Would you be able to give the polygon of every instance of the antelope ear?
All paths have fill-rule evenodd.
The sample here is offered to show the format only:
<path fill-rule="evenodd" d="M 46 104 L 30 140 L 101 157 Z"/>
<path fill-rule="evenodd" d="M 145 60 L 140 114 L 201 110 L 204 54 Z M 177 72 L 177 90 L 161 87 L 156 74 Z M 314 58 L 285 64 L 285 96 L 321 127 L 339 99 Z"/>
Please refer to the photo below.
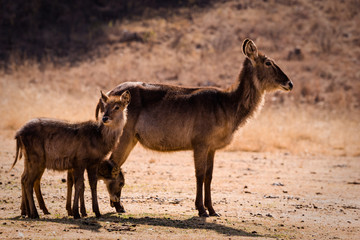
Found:
<path fill-rule="evenodd" d="M 255 44 L 252 40 L 248 39 L 245 39 L 242 46 L 243 52 L 245 56 L 252 60 L 255 60 L 258 56 L 258 50 Z"/>
<path fill-rule="evenodd" d="M 106 103 L 108 100 L 108 96 L 101 91 L 100 90 L 101 94 L 101 100 Z"/>
<path fill-rule="evenodd" d="M 131 97 L 131 95 L 129 91 L 127 89 L 126 91 L 122 93 L 120 97 L 120 101 L 126 106 L 130 103 Z"/>

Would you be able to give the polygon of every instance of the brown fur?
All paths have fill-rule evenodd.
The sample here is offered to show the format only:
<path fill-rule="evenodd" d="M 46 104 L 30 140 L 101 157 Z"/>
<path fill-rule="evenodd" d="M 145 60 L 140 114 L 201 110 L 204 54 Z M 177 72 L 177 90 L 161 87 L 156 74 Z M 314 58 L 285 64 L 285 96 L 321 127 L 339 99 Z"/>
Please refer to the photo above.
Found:
<path fill-rule="evenodd" d="M 101 162 L 105 157 L 116 145 L 123 130 L 126 120 L 126 108 L 130 100 L 130 93 L 126 92 L 119 97 L 118 96 L 108 97 L 102 94 L 102 100 L 104 108 L 104 113 L 101 121 L 97 122 L 91 121 L 80 123 L 70 123 L 57 120 L 40 118 L 32 120 L 26 124 L 16 133 L 17 151 L 21 150 L 25 157 L 25 165 L 21 180 L 22 188 L 22 203 L 21 205 L 22 215 L 27 215 L 31 218 L 39 218 L 34 202 L 33 195 L 33 187 L 42 210 L 48 213 L 41 195 L 40 186 L 40 181 L 45 168 L 60 171 L 71 170 L 74 178 L 75 186 L 75 193 L 72 212 L 75 219 L 80 217 L 78 207 L 79 198 L 84 190 L 84 171 L 87 170 L 92 194 L 93 210 L 97 216 L 100 216 L 97 199 L 96 184 L 97 186 L 97 171 L 102 171 L 103 165 L 106 161 Z M 17 163 L 17 155 L 12 167 Z M 104 181 L 108 185 L 113 181 Z"/>
<path fill-rule="evenodd" d="M 246 57 L 237 82 L 230 88 L 226 90 L 208 87 L 194 88 L 157 84 L 135 83 L 122 83 L 107 94 L 111 96 L 116 96 L 127 90 L 131 92 L 133 99 L 128 108 L 128 120 L 119 144 L 112 154 L 112 159 L 120 166 L 122 165 L 137 142 L 150 149 L 161 151 L 194 150 L 195 171 L 197 184 L 195 205 L 200 216 L 208 216 L 205 206 L 211 216 L 218 216 L 212 205 L 210 185 L 211 184 L 215 151 L 226 146 L 230 143 L 235 131 L 242 125 L 260 108 L 265 92 L 280 89 L 290 91 L 293 85 L 289 79 L 273 61 L 257 51 L 256 45 L 250 40 L 246 39 L 243 44 L 243 50 Z M 205 188 L 205 199 L 203 203 L 203 184 Z"/>

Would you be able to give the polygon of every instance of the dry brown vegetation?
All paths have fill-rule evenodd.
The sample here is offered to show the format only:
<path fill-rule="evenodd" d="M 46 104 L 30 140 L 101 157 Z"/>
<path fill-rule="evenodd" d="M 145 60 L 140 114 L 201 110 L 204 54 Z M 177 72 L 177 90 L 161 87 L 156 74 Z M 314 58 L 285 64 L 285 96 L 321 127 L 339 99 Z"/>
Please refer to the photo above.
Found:
<path fill-rule="evenodd" d="M 360 59 L 360 34 L 356 25 L 360 17 L 354 13 L 354 9 L 359 9 L 359 1 L 347 1 L 343 3 L 336 1 L 319 2 L 303 1 L 231 1 L 205 9 L 198 10 L 180 9 L 178 14 L 163 20 L 160 16 L 148 19 L 118 22 L 105 27 L 105 33 L 114 38 L 125 30 L 147 33 L 144 38 L 147 42 L 115 43 L 101 47 L 97 50 L 111 52 L 108 55 L 79 63 L 75 65 L 56 65 L 44 60 L 39 63 L 28 59 L 18 66 L 15 56 L 8 64 L 9 68 L 1 72 L 1 112 L 2 118 L 1 129 L 13 131 L 30 118 L 38 116 L 46 116 L 74 120 L 82 120 L 92 118 L 97 94 L 100 89 L 109 90 L 124 81 L 133 81 L 156 82 L 185 85 L 214 85 L 226 88 L 233 83 L 239 71 L 244 57 L 241 52 L 241 41 L 246 37 L 252 38 L 265 53 L 275 59 L 295 84 L 294 91 L 289 94 L 276 93 L 268 96 L 263 113 L 240 133 L 230 149 L 254 151 L 286 151 L 298 154 L 302 153 L 359 156 L 360 150 L 358 143 L 360 139 L 359 131 L 360 103 L 360 71 L 358 67 Z M 300 49 L 300 55 L 292 54 L 296 48 Z"/>
<path fill-rule="evenodd" d="M 310 156 L 351 157 L 357 164 L 360 153 L 360 27 L 360 4 L 359 0 L 337 1 L 281 0 L 255 1 L 246 0 L 218 3 L 203 9 L 177 9 L 176 14 L 167 13 L 165 17 L 159 16 L 113 22 L 103 26 L 105 37 L 114 39 L 111 44 L 103 45 L 95 49 L 91 58 L 82 62 L 55 64 L 44 59 L 40 63 L 29 59 L 20 63 L 15 55 L 8 61 L 8 68 L 0 71 L 0 84 L 1 144 L 8 144 L 12 139 L 16 130 L 30 118 L 42 116 L 78 121 L 93 119 L 99 90 L 109 90 L 124 81 L 138 81 L 164 83 L 188 86 L 209 86 L 229 87 L 235 80 L 244 59 L 241 49 L 241 43 L 245 37 L 253 39 L 261 50 L 276 61 L 294 83 L 294 90 L 288 94 L 278 93 L 268 95 L 262 112 L 237 133 L 232 143 L 222 154 L 242 151 L 257 152 L 283 153 L 306 157 Z M 117 42 L 118 36 L 125 30 L 142 33 L 144 42 Z M 125 177 L 131 179 L 124 194 L 132 188 L 146 192 L 155 190 L 137 188 L 141 180 L 136 184 L 131 172 Z M 352 189 L 351 202 L 358 212 L 359 204 L 354 195 L 357 190 Z M 335 166 L 337 161 L 345 161 L 348 167 L 352 165 L 350 160 L 334 160 L 331 164 Z M 8 162 L 12 162 L 12 155 L 4 154 Z M 181 209 L 191 206 L 192 198 Z M 352 239 L 348 234 L 335 237 Z M 340 175 L 345 177 L 345 169 L 335 168 L 342 171 Z M 292 238 L 284 232 L 279 237 Z M 128 202 L 125 207 L 137 209 Z M 186 189 L 187 197 L 194 191 Z M 176 231 L 178 238 L 182 236 L 180 232 Z M 193 173 L 190 164 L 187 170 Z M 294 238 L 303 238 L 300 233 Z M 324 193 L 323 202 L 328 196 Z M 169 192 L 172 186 L 166 186 Z M 360 180 L 354 176 L 355 182 Z M 328 226 L 336 226 L 335 222 Z M 311 237 L 310 232 L 305 239 Z"/>

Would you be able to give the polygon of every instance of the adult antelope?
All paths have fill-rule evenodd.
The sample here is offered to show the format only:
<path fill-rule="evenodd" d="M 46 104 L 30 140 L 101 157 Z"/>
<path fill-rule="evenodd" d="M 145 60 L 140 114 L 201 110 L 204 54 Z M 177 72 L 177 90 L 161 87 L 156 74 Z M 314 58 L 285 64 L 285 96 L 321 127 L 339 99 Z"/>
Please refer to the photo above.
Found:
<path fill-rule="evenodd" d="M 210 87 L 203 87 L 189 88 L 159 84 L 135 83 L 128 82 L 120 84 L 108 93 L 109 96 L 120 95 L 127 90 L 131 93 L 132 100 L 128 107 L 128 119 L 119 143 L 112 155 L 112 160 L 120 166 L 124 163 L 134 146 L 139 142 L 145 147 L 153 150 L 164 151 L 193 150 L 196 176 L 196 196 L 195 205 L 200 217 L 219 216 L 212 206 L 211 193 L 211 184 L 215 151 L 226 146 L 231 142 L 234 132 L 250 118 L 261 105 L 266 92 L 279 89 L 289 91 L 293 88 L 293 84 L 273 60 L 260 53 L 252 40 L 245 39 L 242 47 L 245 57 L 243 67 L 235 84 L 227 90 Z M 203 184 L 205 189 L 205 198 L 203 203 Z M 96 111 L 96 116 L 100 108 L 99 104 Z"/>

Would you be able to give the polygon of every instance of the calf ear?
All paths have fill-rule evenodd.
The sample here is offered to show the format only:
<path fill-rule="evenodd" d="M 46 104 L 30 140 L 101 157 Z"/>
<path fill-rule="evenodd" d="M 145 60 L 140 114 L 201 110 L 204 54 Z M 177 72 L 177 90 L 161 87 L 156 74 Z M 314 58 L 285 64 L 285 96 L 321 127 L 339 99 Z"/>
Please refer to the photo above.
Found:
<path fill-rule="evenodd" d="M 131 95 L 129 91 L 127 89 L 126 91 L 122 93 L 120 97 L 120 101 L 126 106 L 130 103 L 131 97 Z"/>
<path fill-rule="evenodd" d="M 99 111 L 102 112 L 104 112 L 104 104 L 101 98 L 100 98 L 96 107 L 95 114 L 96 120 L 98 120 Z"/>
<path fill-rule="evenodd" d="M 248 39 L 245 39 L 242 46 L 243 52 L 245 56 L 252 60 L 255 60 L 258 56 L 258 50 L 255 44 L 252 40 Z"/>
<path fill-rule="evenodd" d="M 113 177 L 114 179 L 120 174 L 118 173 L 122 173 L 122 171 L 120 167 L 119 166 L 115 166 L 115 168 L 114 166 L 111 172 L 112 179 Z"/>
<path fill-rule="evenodd" d="M 112 176 L 112 172 L 113 166 L 107 161 L 102 161 L 99 165 L 98 172 L 98 176 L 99 178 L 110 179 Z"/>
<path fill-rule="evenodd" d="M 108 96 L 101 91 L 100 90 L 101 94 L 101 99 L 105 104 L 108 100 Z"/>

